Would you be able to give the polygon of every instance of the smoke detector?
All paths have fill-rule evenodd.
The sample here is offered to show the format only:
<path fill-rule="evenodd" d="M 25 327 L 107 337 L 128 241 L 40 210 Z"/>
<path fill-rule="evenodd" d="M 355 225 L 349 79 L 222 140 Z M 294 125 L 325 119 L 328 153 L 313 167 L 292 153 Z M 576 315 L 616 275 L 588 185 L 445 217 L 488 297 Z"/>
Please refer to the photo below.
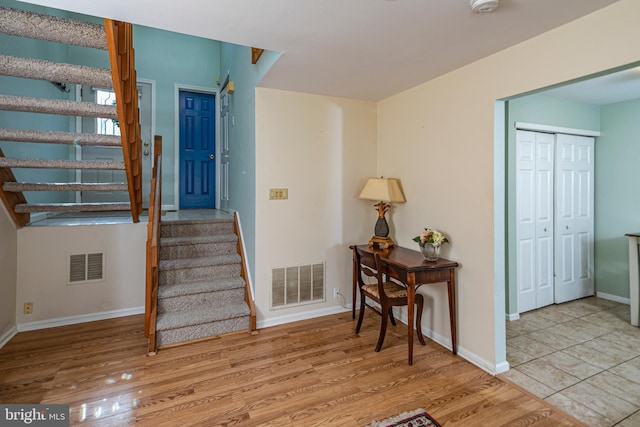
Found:
<path fill-rule="evenodd" d="M 473 12 L 478 13 L 491 12 L 495 10 L 499 5 L 499 0 L 470 0 L 470 6 Z"/>

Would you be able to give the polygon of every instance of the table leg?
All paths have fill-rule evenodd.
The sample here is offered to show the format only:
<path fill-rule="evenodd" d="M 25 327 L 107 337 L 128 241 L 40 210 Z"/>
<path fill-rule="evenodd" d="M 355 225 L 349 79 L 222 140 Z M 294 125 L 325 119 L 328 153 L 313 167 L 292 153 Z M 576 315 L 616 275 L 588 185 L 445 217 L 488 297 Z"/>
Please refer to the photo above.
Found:
<path fill-rule="evenodd" d="M 414 332 L 413 328 L 414 322 L 415 304 L 415 277 L 409 274 L 407 286 L 408 320 L 408 364 L 411 365 L 413 364 L 413 342 Z"/>
<path fill-rule="evenodd" d="M 450 322 L 452 345 L 452 352 L 454 355 L 457 354 L 457 332 L 456 321 L 457 317 L 456 308 L 456 301 L 455 278 L 455 270 L 451 268 L 450 273 L 450 278 L 447 284 L 448 293 L 449 309 Z"/>
<path fill-rule="evenodd" d="M 353 258 L 352 262 L 353 266 L 352 279 L 352 320 L 355 320 L 356 304 L 357 281 L 358 267 L 356 262 L 355 251 L 355 247 L 353 250 Z"/>

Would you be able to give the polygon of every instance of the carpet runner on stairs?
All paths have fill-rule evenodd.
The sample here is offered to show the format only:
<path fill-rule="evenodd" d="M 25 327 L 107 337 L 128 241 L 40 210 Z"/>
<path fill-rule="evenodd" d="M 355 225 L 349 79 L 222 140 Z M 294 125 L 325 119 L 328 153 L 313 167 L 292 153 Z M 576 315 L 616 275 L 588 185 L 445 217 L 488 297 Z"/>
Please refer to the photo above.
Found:
<path fill-rule="evenodd" d="M 249 330 L 250 320 L 250 310 L 245 301 L 245 282 L 241 276 L 241 258 L 237 252 L 237 243 L 238 239 L 233 230 L 234 223 L 232 219 L 162 221 L 161 228 L 158 303 L 158 316 L 156 326 L 157 342 L 160 347 L 241 330 Z"/>

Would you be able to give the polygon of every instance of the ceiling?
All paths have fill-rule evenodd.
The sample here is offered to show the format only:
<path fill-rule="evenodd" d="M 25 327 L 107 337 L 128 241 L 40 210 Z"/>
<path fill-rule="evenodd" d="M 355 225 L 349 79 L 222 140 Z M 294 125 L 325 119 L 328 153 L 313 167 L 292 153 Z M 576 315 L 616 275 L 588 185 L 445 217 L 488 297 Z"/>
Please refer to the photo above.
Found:
<path fill-rule="evenodd" d="M 618 0 L 502 0 L 499 9 L 492 13 L 476 14 L 471 11 L 468 0 L 173 0 L 120 0 L 98 1 L 76 0 L 27 0 L 32 3 L 85 14 L 127 21 L 137 24 L 232 43 L 283 52 L 281 56 L 261 82 L 260 86 L 310 93 L 378 101 L 583 16 L 613 3 Z"/>

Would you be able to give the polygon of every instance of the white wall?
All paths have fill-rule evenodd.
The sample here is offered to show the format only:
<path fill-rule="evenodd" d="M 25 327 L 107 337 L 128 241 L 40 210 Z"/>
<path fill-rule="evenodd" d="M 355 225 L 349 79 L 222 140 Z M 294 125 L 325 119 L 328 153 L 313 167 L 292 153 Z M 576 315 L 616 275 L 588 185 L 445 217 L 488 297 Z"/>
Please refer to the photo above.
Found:
<path fill-rule="evenodd" d="M 494 216 L 504 216 L 503 192 L 494 193 L 494 175 L 499 176 L 504 167 L 504 163 L 494 164 L 494 106 L 496 100 L 634 62 L 640 60 L 640 55 L 635 42 L 640 36 L 640 3 L 636 0 L 622 0 L 607 8 L 380 102 L 378 106 L 378 174 L 401 177 L 408 202 L 397 207 L 396 224 L 396 241 L 401 245 L 411 245 L 410 239 L 426 225 L 442 230 L 450 236 L 451 243 L 445 247 L 444 255 L 461 263 L 458 279 L 458 312 L 460 353 L 489 369 L 504 363 L 504 319 L 504 284 L 504 270 L 504 243 L 498 241 L 498 253 L 494 249 Z M 449 336 L 445 288 L 421 287 L 423 293 L 433 296 L 436 312 L 431 327 L 442 336 Z M 504 157 L 504 139 L 495 145 L 497 160 Z"/>
<path fill-rule="evenodd" d="M 4 206 L 4 204 L 0 203 L 0 344 L 14 332 L 16 324 L 16 313 L 15 308 L 16 302 L 17 258 L 17 231 Z"/>
<path fill-rule="evenodd" d="M 143 312 L 145 281 L 145 257 L 146 223 L 113 225 L 25 227 L 18 231 L 18 261 L 16 310 L 18 329 L 23 330 L 98 319 Z M 67 283 L 67 258 L 69 253 L 86 253 L 104 251 L 106 259 L 105 280 L 100 282 L 71 285 Z M 22 308 L 26 301 L 33 302 L 33 314 L 24 315 Z"/>
<path fill-rule="evenodd" d="M 333 288 L 339 286 L 349 305 L 351 300 L 351 254 L 348 248 L 350 244 L 365 242 L 371 237 L 377 216 L 371 203 L 357 198 L 367 178 L 376 175 L 376 105 L 372 102 L 256 88 L 256 265 L 254 278 L 259 326 L 263 326 L 342 310 L 339 300 L 333 299 Z M 327 301 L 323 303 L 274 311 L 270 310 L 271 268 L 316 263 L 326 261 L 326 281 Z M 289 200 L 269 200 L 269 188 L 288 188 Z"/>

